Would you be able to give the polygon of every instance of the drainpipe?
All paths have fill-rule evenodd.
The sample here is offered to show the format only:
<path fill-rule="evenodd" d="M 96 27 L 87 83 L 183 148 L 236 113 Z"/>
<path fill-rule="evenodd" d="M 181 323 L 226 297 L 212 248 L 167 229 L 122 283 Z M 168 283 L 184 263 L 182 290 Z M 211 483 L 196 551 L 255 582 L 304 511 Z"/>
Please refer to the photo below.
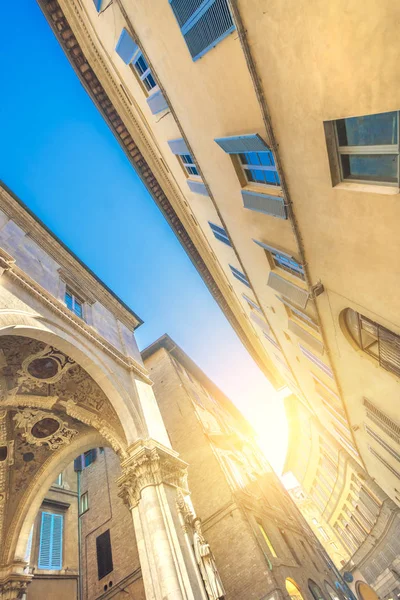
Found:
<path fill-rule="evenodd" d="M 83 591 L 82 587 L 83 582 L 82 575 L 82 566 L 81 551 L 82 547 L 81 540 L 81 518 L 80 511 L 81 489 L 81 473 L 80 469 L 77 473 L 77 480 L 78 502 L 78 548 L 79 558 L 78 556 L 79 564 L 79 569 L 78 592 L 78 600 L 83 600 Z"/>

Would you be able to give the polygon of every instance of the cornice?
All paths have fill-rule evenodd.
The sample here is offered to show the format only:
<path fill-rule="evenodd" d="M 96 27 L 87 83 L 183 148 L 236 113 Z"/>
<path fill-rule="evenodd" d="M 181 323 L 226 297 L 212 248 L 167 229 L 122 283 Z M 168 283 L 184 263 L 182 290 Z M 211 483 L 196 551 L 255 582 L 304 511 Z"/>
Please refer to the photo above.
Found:
<path fill-rule="evenodd" d="M 90 290 L 90 295 L 93 301 L 97 300 L 113 313 L 115 317 L 132 330 L 139 326 L 143 322 L 129 308 L 124 306 L 122 302 L 108 290 L 104 284 L 98 280 L 90 270 L 49 231 L 28 209 L 5 185 L 0 182 L 0 209 L 14 222 L 37 244 L 60 265 L 63 275 L 77 283 L 80 288 Z"/>
<path fill-rule="evenodd" d="M 211 249 L 206 247 L 198 232 L 184 211 L 182 201 L 167 175 L 167 171 L 148 140 L 149 132 L 145 133 L 134 114 L 130 105 L 111 72 L 112 67 L 101 56 L 91 37 L 91 33 L 82 16 L 82 11 L 74 0 L 37 0 L 64 51 L 71 63 L 85 89 L 96 105 L 139 176 L 142 180 L 209 289 L 250 354 L 269 379 L 278 385 L 278 379 L 271 367 L 271 363 L 261 342 L 255 338 L 255 334 L 241 307 L 231 300 L 232 288 L 216 267 L 216 258 Z M 206 264 L 201 252 L 211 258 L 210 265 Z M 170 198 L 175 202 L 173 207 Z"/>
<path fill-rule="evenodd" d="M 29 293 L 39 299 L 50 310 L 67 323 L 73 330 L 77 331 L 92 342 L 96 346 L 113 358 L 119 364 L 126 369 L 134 372 L 140 379 L 152 386 L 152 382 L 148 377 L 146 369 L 130 357 L 126 356 L 111 344 L 91 327 L 64 306 L 60 301 L 53 297 L 50 293 L 31 278 L 20 268 L 14 264 L 4 271 L 3 277 L 8 277 L 29 291 Z M 40 315 L 31 315 L 45 322 L 46 320 Z M 0 248 L 0 259 L 2 250 Z"/>

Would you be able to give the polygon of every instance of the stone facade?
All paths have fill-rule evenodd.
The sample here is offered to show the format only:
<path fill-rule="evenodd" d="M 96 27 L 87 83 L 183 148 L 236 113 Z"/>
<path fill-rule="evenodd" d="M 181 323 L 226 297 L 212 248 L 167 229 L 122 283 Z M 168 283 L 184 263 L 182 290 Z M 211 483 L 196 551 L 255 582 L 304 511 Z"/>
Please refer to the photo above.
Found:
<path fill-rule="evenodd" d="M 98 447 L 112 448 L 121 466 L 119 493 L 131 510 L 130 516 L 138 543 L 132 537 L 128 542 L 139 555 L 146 597 L 158 600 L 168 597 L 172 600 L 203 600 L 204 594 L 191 549 L 185 545 L 184 533 L 179 526 L 176 501 L 189 493 L 186 484 L 186 465 L 172 448 L 146 371 L 136 346 L 134 331 L 141 323 L 140 318 L 118 298 L 75 256 L 5 187 L 0 189 L 0 599 L 23 599 L 33 578 L 32 594 L 43 597 L 52 578 L 52 594 L 61 598 L 63 593 L 76 594 L 76 544 L 72 535 L 64 539 L 61 557 L 59 532 L 63 522 L 59 512 L 46 517 L 48 528 L 47 563 L 55 573 L 45 573 L 34 566 L 37 559 L 36 534 L 31 569 L 27 557 L 31 529 L 44 505 L 66 509 L 69 502 L 60 502 L 61 489 L 54 491 L 51 487 L 59 473 L 65 470 L 76 456 Z M 69 532 L 76 519 L 76 505 L 72 501 L 63 516 Z"/>
<path fill-rule="evenodd" d="M 225 592 L 225 600 L 239 600 L 288 597 L 286 583 L 288 579 L 295 581 L 304 598 L 313 598 L 308 586 L 311 579 L 323 590 L 324 598 L 330 599 L 328 584 L 334 587 L 338 577 L 322 548 L 256 445 L 253 432 L 243 417 L 230 401 L 168 336 L 164 336 L 143 352 L 144 363 L 154 383 L 154 391 L 172 446 L 177 448 L 181 457 L 188 465 L 188 482 L 191 493 L 189 504 L 181 503 L 180 510 L 189 544 L 193 543 L 193 515 L 201 519 L 202 533 L 212 549 Z M 99 509 L 108 502 L 108 491 L 113 485 L 108 474 L 119 466 L 110 449 L 95 462 L 82 472 L 82 489 L 89 492 L 89 502 L 94 502 L 93 515 L 90 508 L 82 518 L 83 528 L 92 530 L 96 526 L 98 511 L 115 541 L 112 546 L 114 569 L 112 576 L 114 589 L 116 584 L 129 591 L 129 578 L 134 576 L 137 563 L 134 557 L 126 562 L 125 542 L 133 536 L 132 528 L 127 529 L 123 537 L 118 538 L 119 522 L 129 522 L 127 513 L 119 512 L 116 503 L 112 508 L 113 519 L 109 520 L 110 510 Z M 82 546 L 82 555 L 87 557 L 88 572 L 84 575 L 92 584 L 88 599 L 113 597 L 109 590 L 98 596 L 97 568 L 93 546 Z"/>

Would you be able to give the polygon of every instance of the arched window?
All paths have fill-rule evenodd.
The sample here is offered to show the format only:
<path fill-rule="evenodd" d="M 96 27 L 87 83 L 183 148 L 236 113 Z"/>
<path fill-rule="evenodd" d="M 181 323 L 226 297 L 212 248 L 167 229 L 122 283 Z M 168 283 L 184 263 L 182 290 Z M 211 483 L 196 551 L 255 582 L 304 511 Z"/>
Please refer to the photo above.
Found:
<path fill-rule="evenodd" d="M 400 336 L 352 309 L 348 308 L 344 314 L 344 321 L 347 329 L 355 343 L 365 352 L 377 360 L 383 368 L 400 376 Z"/>
<path fill-rule="evenodd" d="M 292 600 L 304 600 L 304 599 L 300 591 L 298 586 L 293 579 L 289 578 L 287 578 L 285 583 L 286 585 L 286 589 L 291 599 Z"/>
<path fill-rule="evenodd" d="M 331 600 L 342 600 L 342 596 L 340 595 L 339 594 L 338 590 L 334 588 L 331 584 L 326 581 L 324 582 L 326 590 Z"/>
<path fill-rule="evenodd" d="M 308 586 L 315 600 L 325 600 L 325 596 L 323 594 L 321 589 L 320 588 L 313 580 L 309 579 L 308 582 Z"/>

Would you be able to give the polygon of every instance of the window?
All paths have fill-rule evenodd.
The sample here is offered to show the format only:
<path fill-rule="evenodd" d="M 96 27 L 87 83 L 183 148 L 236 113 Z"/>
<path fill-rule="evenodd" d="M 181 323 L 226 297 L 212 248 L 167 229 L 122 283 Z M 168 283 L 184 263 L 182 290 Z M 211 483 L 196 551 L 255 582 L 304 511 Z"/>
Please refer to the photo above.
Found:
<path fill-rule="evenodd" d="M 317 318 L 316 314 L 315 307 L 312 301 L 307 301 L 307 306 L 305 310 L 301 310 L 293 305 L 285 298 L 277 295 L 276 298 L 282 302 L 286 307 L 288 314 L 289 318 L 307 325 L 319 333 L 319 327 L 316 322 Z"/>
<path fill-rule="evenodd" d="M 320 526 L 319 528 L 318 526 L 318 530 L 323 540 L 325 541 L 329 540 L 329 537 L 324 529 Z"/>
<path fill-rule="evenodd" d="M 197 60 L 217 44 L 235 29 L 232 17 L 229 8 L 228 0 L 191 0 L 187 1 L 177 0 L 169 0 L 171 6 L 179 25 L 193 60 Z"/>
<path fill-rule="evenodd" d="M 288 537 L 283 529 L 279 529 L 281 535 L 284 540 L 285 543 L 292 555 L 296 562 L 300 565 L 301 563 L 299 559 L 298 555 L 297 555 L 292 543 L 290 542 Z"/>
<path fill-rule="evenodd" d="M 73 294 L 69 288 L 66 288 L 65 297 L 65 301 L 67 308 L 83 320 L 83 302 Z"/>
<path fill-rule="evenodd" d="M 368 399 L 364 398 L 364 405 L 366 408 L 367 417 L 371 420 L 383 431 L 393 440 L 400 445 L 400 426 L 396 423 L 380 410 L 369 401 Z"/>
<path fill-rule="evenodd" d="M 89 508 L 88 496 L 88 492 L 86 492 L 80 496 L 80 514 L 82 514 L 86 512 Z"/>
<path fill-rule="evenodd" d="M 96 540 L 97 563 L 98 567 L 98 579 L 101 579 L 113 571 L 113 565 L 111 544 L 110 535 L 110 530 L 106 530 L 106 531 L 97 537 Z"/>
<path fill-rule="evenodd" d="M 272 269 L 276 268 L 281 269 L 302 280 L 305 280 L 305 275 L 303 266 L 289 253 L 279 250 L 263 242 L 256 240 L 252 240 L 258 245 L 264 249 L 268 260 Z"/>
<path fill-rule="evenodd" d="M 231 265 L 229 265 L 229 266 L 234 277 L 250 288 L 251 287 L 249 282 L 247 278 L 244 273 L 243 273 Z"/>
<path fill-rule="evenodd" d="M 248 183 L 253 183 L 267 185 L 279 186 L 280 182 L 275 163 L 272 151 L 268 150 L 261 152 L 249 152 L 237 154 L 246 179 Z"/>
<path fill-rule="evenodd" d="M 346 181 L 391 185 L 399 185 L 399 135 L 398 130 L 399 124 L 398 111 L 385 113 L 341 119 L 334 122 L 336 143 L 339 161 L 340 179 Z"/>
<path fill-rule="evenodd" d="M 194 163 L 192 156 L 189 154 L 184 154 L 179 156 L 179 158 L 186 172 L 189 176 L 192 175 L 198 175 L 198 171 Z"/>
<path fill-rule="evenodd" d="M 400 376 L 400 337 L 396 334 L 350 308 L 345 310 L 345 324 L 347 329 L 355 343 L 365 352 L 377 360 L 382 368 Z"/>
<path fill-rule="evenodd" d="M 74 461 L 74 470 L 77 471 L 81 471 L 85 468 L 89 466 L 96 460 L 97 454 L 97 449 L 92 449 L 77 457 Z"/>
<path fill-rule="evenodd" d="M 300 344 L 299 343 L 299 347 L 301 351 L 306 358 L 312 362 L 317 366 L 327 375 L 331 378 L 333 379 L 333 373 L 331 369 L 321 360 L 317 357 L 309 350 L 305 348 Z"/>
<path fill-rule="evenodd" d="M 255 310 L 261 314 L 263 314 L 261 309 L 256 302 L 252 300 L 247 296 L 244 294 L 242 294 L 242 296 L 250 307 L 250 309 Z"/>
<path fill-rule="evenodd" d="M 63 525 L 63 515 L 44 512 L 43 511 L 41 521 L 38 567 L 39 569 L 52 570 L 61 570 L 62 568 Z"/>
<path fill-rule="evenodd" d="M 308 586 L 311 593 L 315 600 L 325 600 L 324 596 L 321 590 L 317 584 L 314 581 L 310 580 L 308 582 Z"/>
<path fill-rule="evenodd" d="M 97 454 L 96 449 L 92 449 L 84 453 L 84 466 L 85 468 L 89 466 L 96 460 L 96 456 Z"/>
<path fill-rule="evenodd" d="M 291 579 L 287 578 L 285 583 L 287 592 L 291 600 L 304 600 L 304 599 L 301 593 L 297 584 Z"/>
<path fill-rule="evenodd" d="M 155 81 L 150 69 L 141 51 L 138 49 L 136 54 L 131 63 L 137 76 L 139 80 L 142 84 L 146 92 L 150 92 L 153 88 L 157 87 L 156 81 Z"/>
<path fill-rule="evenodd" d="M 272 557 L 277 558 L 277 554 L 261 522 L 257 521 L 257 523 L 258 527 L 267 546 L 272 556 Z"/>
<path fill-rule="evenodd" d="M 338 551 L 338 548 L 335 542 L 330 542 L 330 544 L 333 549 L 333 550 Z"/>
<path fill-rule="evenodd" d="M 153 115 L 168 109 L 168 105 L 162 93 L 159 89 L 154 76 L 142 52 L 130 35 L 128 31 L 124 28 L 122 31 L 115 50 L 125 64 L 130 66 L 135 76 L 138 80 L 144 92 L 147 96 L 147 103 Z"/>
<path fill-rule="evenodd" d="M 216 239 L 226 244 L 226 245 L 231 246 L 231 243 L 228 235 L 225 229 L 210 222 L 209 223 L 210 227 Z"/>
<path fill-rule="evenodd" d="M 60 473 L 55 481 L 53 485 L 61 486 L 63 482 L 63 477 L 62 473 Z"/>

